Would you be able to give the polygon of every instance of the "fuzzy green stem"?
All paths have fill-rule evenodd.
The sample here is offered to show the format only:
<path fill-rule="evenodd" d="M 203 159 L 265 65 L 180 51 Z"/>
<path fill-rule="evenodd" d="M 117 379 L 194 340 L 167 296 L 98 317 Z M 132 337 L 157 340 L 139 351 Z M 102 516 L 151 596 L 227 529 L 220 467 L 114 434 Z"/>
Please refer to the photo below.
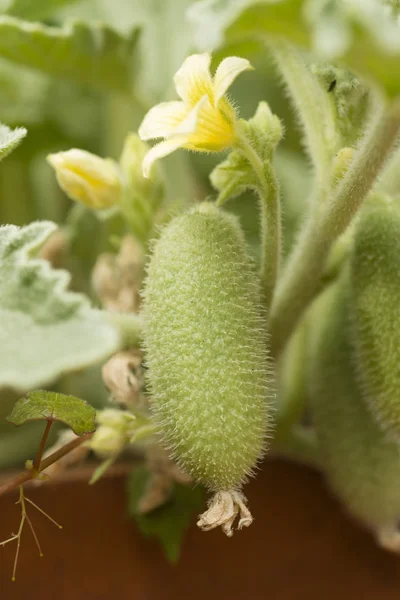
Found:
<path fill-rule="evenodd" d="M 238 149 L 246 156 L 253 168 L 259 181 L 258 192 L 261 217 L 261 242 L 262 246 L 260 276 L 264 301 L 268 311 L 271 304 L 278 277 L 281 254 L 281 227 L 280 204 L 280 193 L 278 180 L 272 163 L 267 160 L 264 164 L 245 136 L 241 136 L 238 145 Z"/>
<path fill-rule="evenodd" d="M 344 232 L 361 206 L 368 193 L 371 189 L 395 146 L 400 132 L 400 97 L 393 102 L 369 131 L 356 154 L 346 175 L 335 190 L 332 198 L 322 212 L 314 211 L 306 224 L 294 253 L 289 260 L 285 271 L 277 289 L 271 309 L 269 320 L 272 353 L 276 357 L 280 354 L 293 331 L 301 315 L 318 291 L 320 281 L 330 249 L 339 236 Z"/>

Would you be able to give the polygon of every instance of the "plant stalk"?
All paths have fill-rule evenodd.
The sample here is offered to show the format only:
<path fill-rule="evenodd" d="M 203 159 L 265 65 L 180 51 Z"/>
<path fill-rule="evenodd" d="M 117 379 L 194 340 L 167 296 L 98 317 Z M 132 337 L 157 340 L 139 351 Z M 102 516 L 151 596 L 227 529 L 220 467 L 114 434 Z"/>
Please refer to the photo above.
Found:
<path fill-rule="evenodd" d="M 67 454 L 87 441 L 93 436 L 92 432 L 81 436 L 73 440 L 53 453 L 48 457 L 40 462 L 40 466 L 38 470 L 32 469 L 26 470 L 20 474 L 12 478 L 1 486 L 0 487 L 0 496 L 10 491 L 32 479 L 36 478 L 38 474 Z"/>
<path fill-rule="evenodd" d="M 336 189 L 332 198 L 322 211 L 314 211 L 306 224 L 296 249 L 289 261 L 276 291 L 269 317 L 269 329 L 271 336 L 271 347 L 273 356 L 278 357 L 292 334 L 301 316 L 318 291 L 320 278 L 323 272 L 330 249 L 339 236 L 345 231 L 362 204 L 396 145 L 400 132 L 400 97 L 398 97 L 384 112 L 368 133 L 356 154 L 346 175 Z"/>
<path fill-rule="evenodd" d="M 264 303 L 268 311 L 271 304 L 279 273 L 281 253 L 281 226 L 280 203 L 280 193 L 278 180 L 272 163 L 268 161 L 263 163 L 260 158 L 246 138 L 242 136 L 238 144 L 238 148 L 242 151 L 252 166 L 257 176 L 259 182 L 258 191 L 261 219 L 261 238 L 262 250 L 261 257 L 260 276 Z"/>

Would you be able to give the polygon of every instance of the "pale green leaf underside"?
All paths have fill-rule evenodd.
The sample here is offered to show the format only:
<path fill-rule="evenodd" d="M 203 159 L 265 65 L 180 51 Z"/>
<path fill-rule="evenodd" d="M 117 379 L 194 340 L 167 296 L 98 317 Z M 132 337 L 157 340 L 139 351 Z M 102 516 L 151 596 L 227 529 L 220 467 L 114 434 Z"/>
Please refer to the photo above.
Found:
<path fill-rule="evenodd" d="M 81 369 L 101 361 L 119 348 L 119 335 L 101 311 L 93 309 L 83 295 L 67 291 L 69 276 L 66 271 L 54 271 L 46 261 L 36 259 L 31 256 L 57 227 L 51 222 L 36 222 L 22 228 L 11 225 L 0 227 L 0 387 L 10 387 L 23 391 L 37 387 L 58 377 L 65 372 Z"/>
<path fill-rule="evenodd" d="M 28 132 L 25 128 L 21 127 L 15 129 L 11 129 L 5 125 L 0 124 L 0 161 L 13 151 L 21 142 Z"/>
<path fill-rule="evenodd" d="M 15 404 L 11 413 L 5 420 L 17 426 L 23 425 L 27 421 L 41 420 L 56 421 L 61 421 L 70 427 L 76 435 L 80 435 L 93 432 L 96 427 L 96 412 L 94 408 L 85 401 L 79 398 L 73 396 L 42 390 L 37 390 L 30 393 L 25 397 L 18 400 Z"/>
<path fill-rule="evenodd" d="M 32 20 L 37 20 L 42 19 L 55 12 L 65 6 L 78 2 L 80 0 L 11 0 L 11 1 L 5 12 L 8 15 L 20 18 Z"/>
<path fill-rule="evenodd" d="M 292 43 L 317 50 L 315 42 L 315 33 L 321 32 L 322 21 L 317 21 L 312 29 L 306 18 L 306 9 L 309 4 L 303 0 L 199 0 L 188 10 L 188 18 L 192 27 L 194 41 L 198 49 L 212 51 L 220 47 L 223 42 L 227 43 L 231 53 L 237 52 L 237 48 L 244 41 L 255 43 L 262 40 L 264 34 L 269 43 L 271 36 L 281 36 Z M 348 47 L 343 49 L 340 59 L 356 72 L 365 73 L 368 78 L 375 77 L 391 95 L 398 95 L 400 79 L 399 56 L 400 23 L 396 25 L 395 20 L 391 25 L 381 10 L 376 22 L 367 19 L 369 2 L 364 10 L 360 3 L 359 16 L 355 10 L 352 16 L 346 12 L 346 3 L 334 3 L 339 11 L 343 13 L 344 25 L 348 26 L 351 33 Z M 332 55 L 331 60 L 339 58 Z M 341 29 L 337 31 L 340 36 Z"/>
<path fill-rule="evenodd" d="M 131 90 L 134 67 L 134 54 L 139 31 L 134 28 L 128 36 L 123 36 L 105 25 L 74 22 L 62 28 L 44 26 L 42 24 L 19 20 L 13 17 L 3 16 L 0 20 L 0 56 L 29 67 L 37 69 L 48 74 L 104 88 L 127 92 Z"/>

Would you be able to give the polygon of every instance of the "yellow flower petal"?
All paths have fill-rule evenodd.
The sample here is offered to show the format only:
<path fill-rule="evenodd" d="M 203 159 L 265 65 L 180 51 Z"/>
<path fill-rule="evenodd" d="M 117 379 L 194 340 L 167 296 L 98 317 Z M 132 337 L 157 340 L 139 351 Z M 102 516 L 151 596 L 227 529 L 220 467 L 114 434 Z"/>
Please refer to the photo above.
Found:
<path fill-rule="evenodd" d="M 172 138 L 178 136 L 188 136 L 195 133 L 198 125 L 199 115 L 201 110 L 208 101 L 209 103 L 207 95 L 204 95 L 194 107 L 187 115 L 186 117 L 170 135 L 169 137 Z"/>
<path fill-rule="evenodd" d="M 210 74 L 210 68 L 211 56 L 207 53 L 202 54 L 195 54 L 190 56 L 186 59 L 181 67 L 174 76 L 174 81 L 177 92 L 189 109 L 197 104 L 205 94 L 211 98 L 213 92 L 211 75 Z"/>
<path fill-rule="evenodd" d="M 81 149 L 71 149 L 67 151 L 49 155 L 46 160 L 54 167 L 59 185 L 71 199 L 79 201 L 92 208 L 101 209 L 109 208 L 118 202 L 121 190 L 121 178 L 117 164 L 112 159 L 105 159 Z"/>
<path fill-rule="evenodd" d="M 213 84 L 214 88 L 215 102 L 217 106 L 219 102 L 238 75 L 244 71 L 253 69 L 250 63 L 247 59 L 236 57 L 227 57 L 221 62 L 216 71 Z"/>
<path fill-rule="evenodd" d="M 236 130 L 234 121 L 229 119 L 227 114 L 223 113 L 219 110 L 210 102 L 208 98 L 204 97 L 204 99 L 198 104 L 197 109 L 196 120 L 196 126 L 194 131 L 188 136 L 188 140 L 185 144 L 186 148 L 199 151 L 210 151 L 217 152 L 223 150 L 232 146 L 236 134 Z M 233 117 L 235 112 L 231 108 Z"/>
<path fill-rule="evenodd" d="M 177 101 L 161 103 L 155 106 L 147 113 L 142 122 L 138 131 L 139 135 L 142 140 L 146 140 L 163 137 L 168 137 L 171 133 L 185 118 L 187 114 L 187 110 L 183 102 Z"/>
<path fill-rule="evenodd" d="M 168 155 L 176 150 L 181 147 L 183 147 L 187 140 L 188 139 L 182 136 L 173 139 L 169 139 L 160 143 L 155 145 L 146 155 L 143 161 L 142 165 L 143 173 L 144 177 L 149 178 L 150 176 L 151 168 L 154 162 L 158 159 Z"/>

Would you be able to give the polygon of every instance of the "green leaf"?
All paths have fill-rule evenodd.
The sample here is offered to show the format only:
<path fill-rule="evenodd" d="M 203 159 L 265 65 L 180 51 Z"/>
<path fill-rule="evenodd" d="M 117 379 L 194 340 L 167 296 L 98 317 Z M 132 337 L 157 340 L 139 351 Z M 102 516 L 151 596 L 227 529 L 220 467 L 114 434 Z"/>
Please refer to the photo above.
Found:
<path fill-rule="evenodd" d="M 179 484 L 175 484 L 169 501 L 164 505 L 147 514 L 141 514 L 138 508 L 138 504 L 145 490 L 150 474 L 146 467 L 137 467 L 130 475 L 128 479 L 128 501 L 129 513 L 134 519 L 140 531 L 147 537 L 156 538 L 160 543 L 168 560 L 173 563 L 179 560 L 183 537 L 190 523 L 192 516 L 202 509 L 204 492 L 201 487 L 192 488 Z"/>
<path fill-rule="evenodd" d="M 39 20 L 50 15 L 60 9 L 69 4 L 77 3 L 80 0 L 11 0 L 11 2 L 7 8 L 5 14 L 16 17 L 31 20 Z"/>
<path fill-rule="evenodd" d="M 187 18 L 193 29 L 195 43 L 198 49 L 204 51 L 211 51 L 223 44 L 225 30 L 249 7 L 259 2 L 259 0 L 202 0 L 195 3 L 187 9 Z"/>
<path fill-rule="evenodd" d="M 138 29 L 133 29 L 129 35 L 124 36 L 103 24 L 90 24 L 76 21 L 61 28 L 55 27 L 48 27 L 41 24 L 22 21 L 12 17 L 0 17 L 0 56 L 21 64 L 52 75 L 116 91 L 129 92 L 133 84 L 134 58 L 138 36 Z"/>
<path fill-rule="evenodd" d="M 185 20 L 186 8 L 190 5 L 191 0 L 133 0 L 129 1 L 138 23 L 144 28 L 140 38 L 140 50 L 141 66 L 138 76 L 137 84 L 140 95 L 151 105 L 159 101 L 165 100 L 169 95 L 169 89 L 174 97 L 175 93 L 172 83 L 172 78 L 193 46 L 192 34 Z"/>
<path fill-rule="evenodd" d="M 13 151 L 21 142 L 27 133 L 26 129 L 22 127 L 17 128 L 13 130 L 5 125 L 0 124 L 0 161 Z"/>
<path fill-rule="evenodd" d="M 36 222 L 21 228 L 11 225 L 0 227 L 0 387 L 7 386 L 23 391 L 37 387 L 55 379 L 65 372 L 78 370 L 101 361 L 118 349 L 120 345 L 119 334 L 104 313 L 91 307 L 85 296 L 67 291 L 70 277 L 66 271 L 52 270 L 48 262 L 34 258 L 34 254 L 56 228 L 52 222 Z"/>
<path fill-rule="evenodd" d="M 364 73 L 368 79 L 376 78 L 392 96 L 398 94 L 400 82 L 399 60 L 400 52 L 400 22 L 395 20 L 378 2 L 359 2 L 355 11 L 352 3 L 317 0 L 310 2 L 303 0 L 272 0 L 268 1 L 252 0 L 200 0 L 187 12 L 193 26 L 193 38 L 199 49 L 215 50 L 223 44 L 236 45 L 249 40 L 261 40 L 264 35 L 269 43 L 272 37 L 282 37 L 291 42 L 314 50 L 317 56 L 325 60 L 336 60 L 340 56 L 343 62 L 356 72 Z M 333 20 L 327 21 L 325 8 L 333 8 L 335 13 Z M 332 37 L 332 26 L 335 30 Z"/>
<path fill-rule="evenodd" d="M 30 393 L 25 397 L 18 400 L 15 404 L 11 414 L 5 419 L 16 426 L 22 425 L 28 421 L 46 420 L 49 421 L 60 421 L 69 426 L 77 436 L 93 432 L 96 428 L 96 413 L 95 409 L 82 399 L 73 396 L 42 390 L 37 390 Z"/>
<path fill-rule="evenodd" d="M 118 456 L 111 456 L 100 463 L 95 469 L 89 482 L 89 486 L 94 484 L 102 478 L 105 473 L 112 465 L 115 461 L 117 457 Z"/>

